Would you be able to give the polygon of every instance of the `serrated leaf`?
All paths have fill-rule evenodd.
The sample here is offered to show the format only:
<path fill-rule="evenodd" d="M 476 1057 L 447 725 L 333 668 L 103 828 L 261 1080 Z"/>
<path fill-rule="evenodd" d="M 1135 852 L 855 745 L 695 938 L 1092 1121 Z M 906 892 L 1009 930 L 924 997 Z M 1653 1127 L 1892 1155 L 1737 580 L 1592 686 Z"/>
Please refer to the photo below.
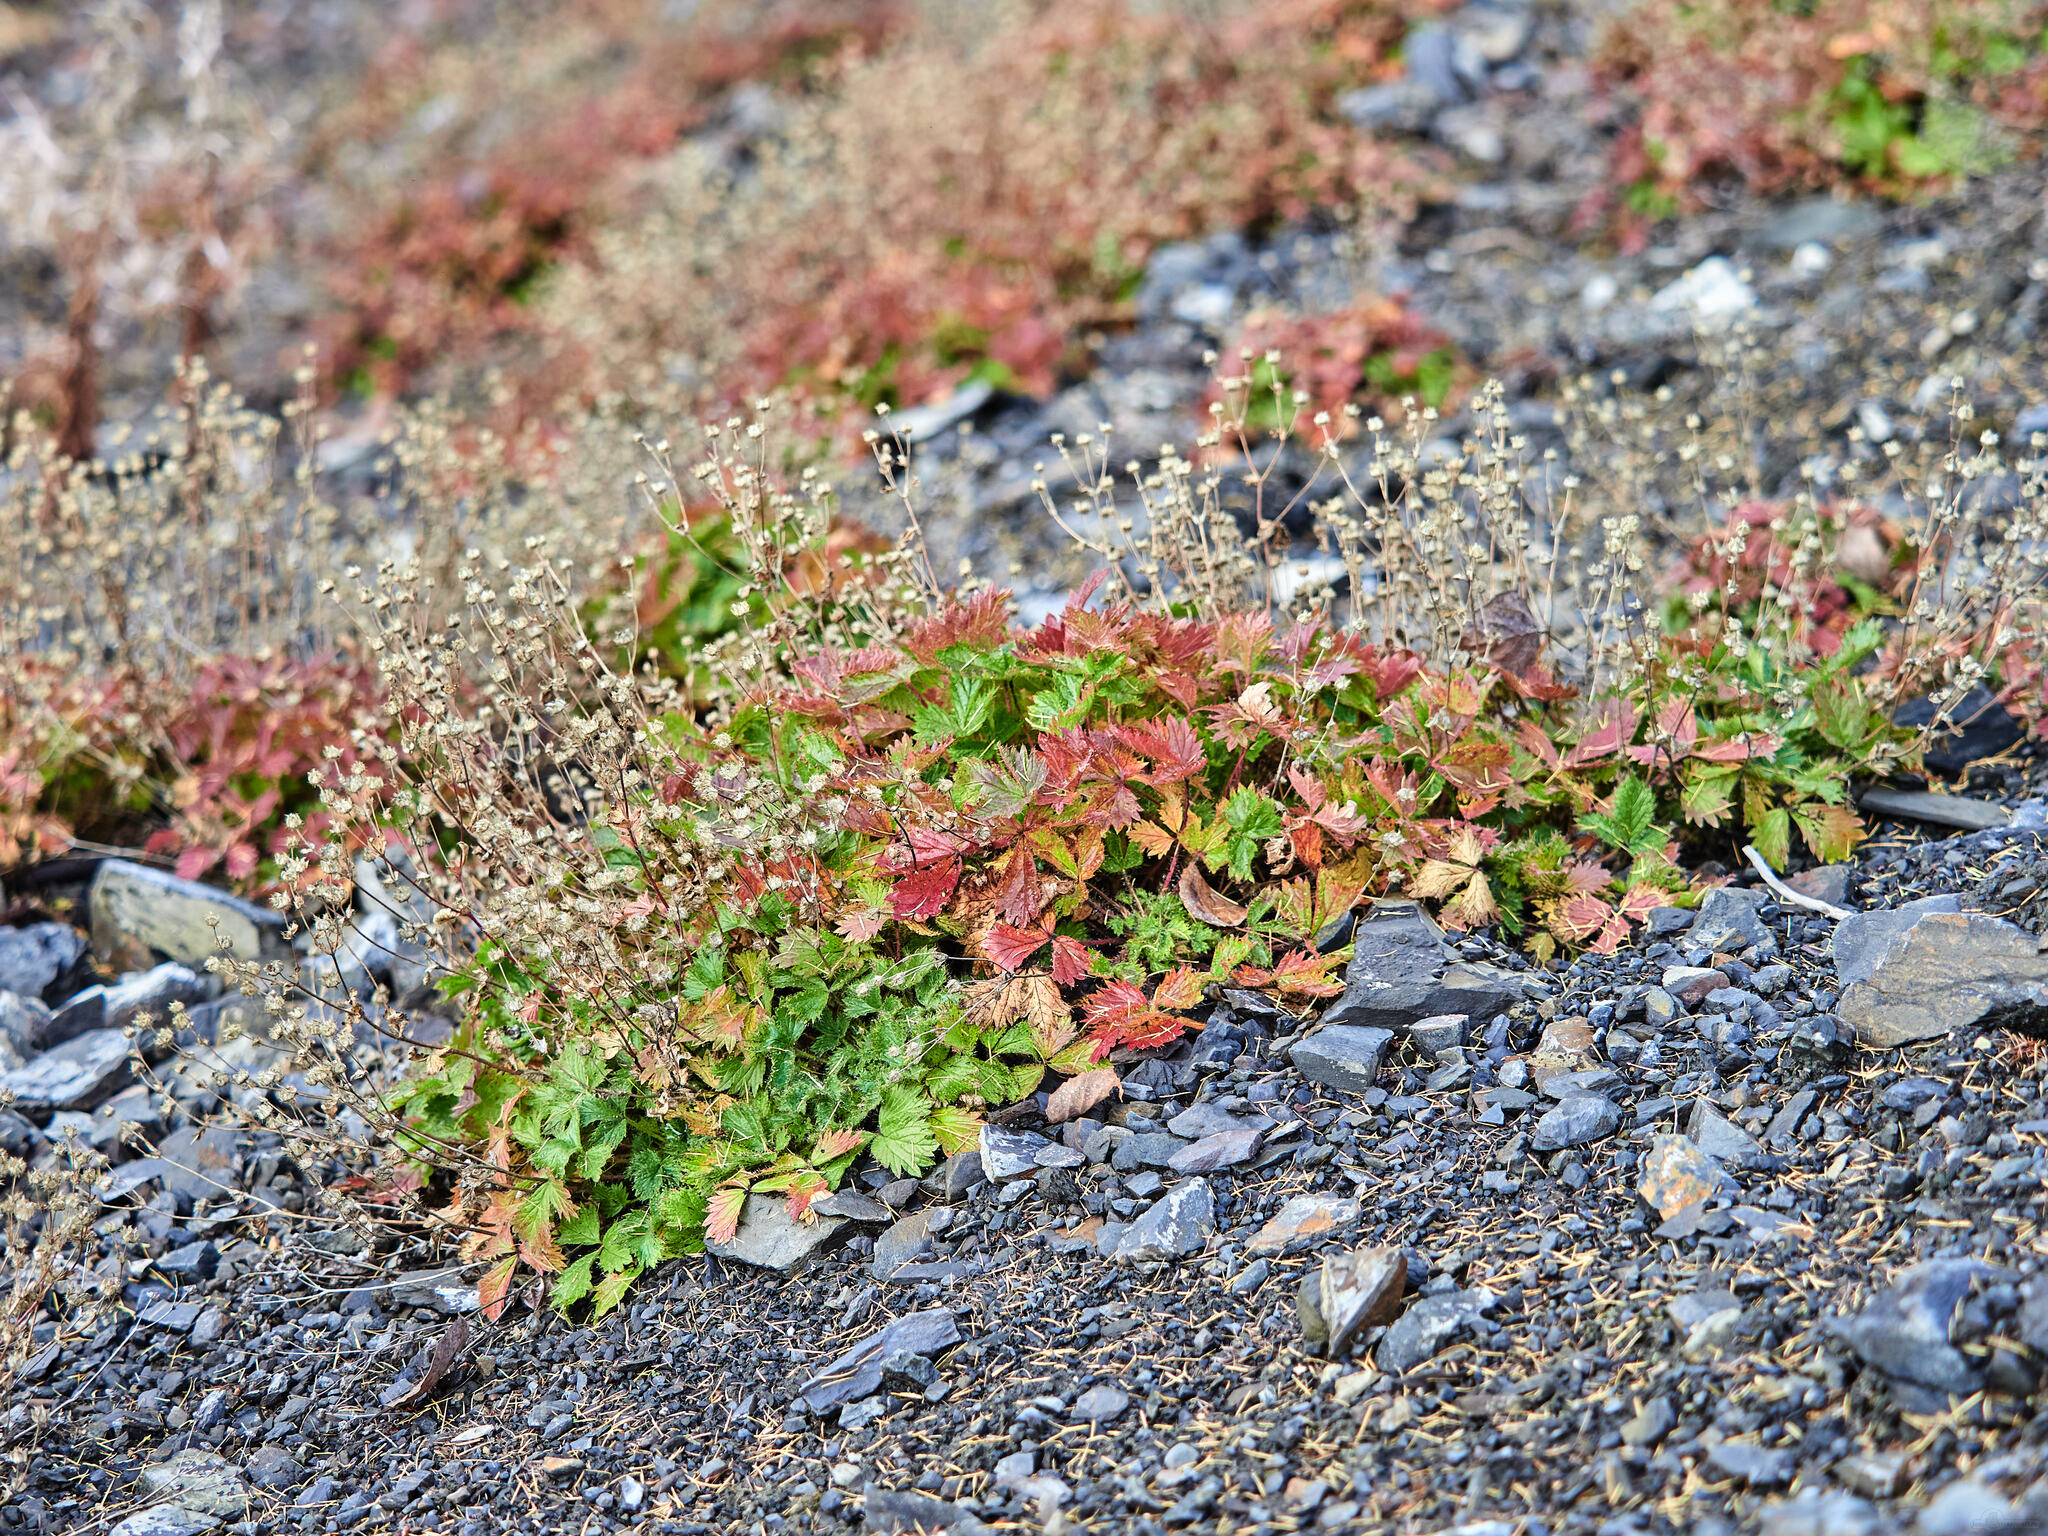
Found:
<path fill-rule="evenodd" d="M 886 1089 L 878 1113 L 878 1124 L 867 1150 L 883 1167 L 900 1177 L 921 1173 L 933 1163 L 940 1145 L 931 1121 L 932 1104 L 917 1090 L 899 1086 Z"/>
<path fill-rule="evenodd" d="M 1813 856 L 1825 863 L 1835 863 L 1849 858 L 1868 832 L 1857 813 L 1846 805 L 1831 805 L 1808 802 L 1792 809 L 1791 815 Z"/>
<path fill-rule="evenodd" d="M 558 1310 L 565 1310 L 588 1295 L 592 1288 L 592 1271 L 598 1255 L 594 1251 L 584 1255 L 562 1271 L 551 1288 L 550 1301 Z"/>
<path fill-rule="evenodd" d="M 617 1306 L 641 1271 L 636 1264 L 616 1273 L 609 1274 L 592 1291 L 592 1320 L 600 1318 Z"/>
<path fill-rule="evenodd" d="M 1773 869 L 1782 872 L 1789 858 L 1790 850 L 1791 820 L 1787 809 L 1780 807 L 1770 811 L 1752 829 L 1751 841 Z"/>
<path fill-rule="evenodd" d="M 959 1153 L 977 1144 L 983 1122 L 981 1116 L 961 1106 L 943 1105 L 934 1109 L 930 1118 L 930 1125 L 943 1151 L 950 1155 Z"/>

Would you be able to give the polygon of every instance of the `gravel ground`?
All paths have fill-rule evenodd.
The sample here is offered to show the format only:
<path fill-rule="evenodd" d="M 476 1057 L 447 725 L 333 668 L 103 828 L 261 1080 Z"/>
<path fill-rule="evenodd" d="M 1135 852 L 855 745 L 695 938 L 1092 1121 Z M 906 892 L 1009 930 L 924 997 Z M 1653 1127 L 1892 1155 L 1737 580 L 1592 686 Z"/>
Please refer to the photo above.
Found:
<path fill-rule="evenodd" d="M 916 1191 L 867 1176 L 882 1222 L 852 1220 L 794 1278 L 704 1256 L 675 1263 L 592 1328 L 514 1306 L 494 1325 L 420 1230 L 391 1223 L 370 1241 L 319 1214 L 274 1138 L 219 1126 L 125 1163 L 101 1232 L 128 1279 L 124 1305 L 93 1338 L 45 1352 L 7 1423 L 24 1490 L 0 1515 L 7 1530 L 295 1529 L 728 1531 L 953 1529 L 1571 1531 L 1958 1532 L 2041 1528 L 2048 1285 L 2036 1292 L 2048 1111 L 2036 1038 L 1986 1024 L 1898 1050 L 1853 1043 L 1833 922 L 1739 885 L 1630 948 L 1544 975 L 1476 938 L 1439 957 L 1515 1000 L 1453 1047 L 1427 1023 L 1392 1030 L 1363 1089 L 1347 1043 L 1374 1032 L 1348 996 L 1313 1031 L 1230 998 L 1207 1030 L 1164 1056 L 1122 1063 L 1126 1096 L 1056 1128 L 1031 1104 Z M 1902 824 L 1875 841 L 1833 900 L 1890 906 L 1951 892 L 1998 911 L 2026 906 L 2048 866 L 2040 832 L 2002 829 L 1933 840 Z M 1325 1358 L 1333 1254 L 1383 1273 L 1340 1358 Z M 895 1321 L 881 1347 L 841 1358 Z M 2044 778 L 2023 760 L 2015 793 Z"/>
<path fill-rule="evenodd" d="M 516 1305 L 494 1324 L 431 1232 L 395 1219 L 364 1235 L 328 1215 L 273 1133 L 242 1130 L 188 1074 L 169 1113 L 129 1093 L 74 1126 L 120 1158 L 100 1233 L 124 1301 L 93 1338 L 44 1342 L 3 1422 L 13 1486 L 0 1530 L 89 1533 L 634 1530 L 659 1533 L 897 1530 L 1650 1532 L 1730 1529 L 1796 1536 L 2048 1530 L 2048 1294 L 2037 1291 L 2048 1139 L 2041 996 L 2009 995 L 1934 1039 L 1856 1044 L 1833 920 L 1737 881 L 1714 946 L 1678 918 L 1621 952 L 1541 975 L 1477 939 L 1455 947 L 1513 999 L 1449 1040 L 1417 1013 L 1376 1046 L 1364 1013 L 1311 1029 L 1236 1002 L 1173 1059 L 1121 1062 L 1127 1096 L 1089 1112 L 1095 1128 L 1047 1127 L 1030 1104 L 978 1155 L 913 1191 L 869 1181 L 887 1220 L 851 1217 L 794 1277 L 707 1257 L 674 1263 L 592 1328 Z M 1704 391 L 1689 309 L 1658 294 L 1720 292 L 1762 339 L 1755 386 L 1772 419 L 1834 439 L 1946 432 L 1947 377 L 1960 372 L 1999 430 L 2038 428 L 2042 174 L 2027 166 L 1923 208 L 1734 201 L 1680 225 L 1671 244 L 1623 258 L 1570 235 L 1569 214 L 1600 171 L 1572 9 L 1543 13 L 1525 49 L 1458 102 L 1368 102 L 1466 157 L 1457 196 L 1379 242 L 1309 230 L 1161 253 L 1134 333 L 1106 339 L 1096 375 L 1042 404 L 994 397 L 932 427 L 921 457 L 941 559 L 1017 567 L 1027 619 L 1074 575 L 1028 488 L 1048 434 L 1110 423 L 1132 449 L 1184 437 L 1214 348 L 1250 304 L 1332 305 L 1354 288 L 1399 291 L 1516 392 L 1517 420 L 1543 447 L 1549 385 L 1565 372 L 1623 370 L 1632 386 Z M 2038 934 L 2048 897 L 2039 760 L 2010 753 L 1969 780 L 1971 797 L 2022 809 L 2009 826 L 1951 836 L 1916 820 L 1885 821 L 1845 881 L 1808 892 L 1858 910 L 1953 896 L 1959 913 Z M 56 1157 L 48 1112 L 0 1127 L 30 1157 Z M 1767 488 L 1798 472 L 1764 456 Z"/>

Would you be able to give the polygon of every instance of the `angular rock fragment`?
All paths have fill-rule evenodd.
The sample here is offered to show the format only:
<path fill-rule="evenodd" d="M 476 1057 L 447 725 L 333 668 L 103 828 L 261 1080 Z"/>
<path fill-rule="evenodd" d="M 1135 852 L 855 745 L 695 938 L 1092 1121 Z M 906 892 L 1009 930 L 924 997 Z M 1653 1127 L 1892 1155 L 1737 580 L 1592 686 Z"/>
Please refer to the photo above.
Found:
<path fill-rule="evenodd" d="M 1670 1219 L 1682 1210 L 1720 1195 L 1739 1193 L 1739 1186 L 1723 1167 L 1686 1136 L 1663 1134 L 1655 1136 L 1643 1159 L 1637 1187 L 1638 1194 L 1661 1218 Z"/>
<path fill-rule="evenodd" d="M 194 881 L 187 881 L 150 867 L 112 860 L 101 865 L 90 888 L 89 903 L 94 950 L 109 964 L 123 970 L 144 970 L 163 958 L 198 968 L 217 951 L 216 935 L 227 940 L 229 953 L 246 962 L 293 959 L 285 915 Z"/>
<path fill-rule="evenodd" d="M 780 1198 L 749 1195 L 745 1200 L 739 1225 L 731 1239 L 706 1241 L 706 1249 L 721 1259 L 734 1260 L 781 1272 L 791 1272 L 801 1268 L 836 1239 L 847 1224 L 840 1218 L 820 1217 L 808 1222 L 789 1215 L 786 1202 Z"/>
<path fill-rule="evenodd" d="M 1484 1289 L 1474 1288 L 1420 1297 L 1391 1325 L 1377 1347 L 1376 1362 L 1382 1370 L 1398 1374 L 1409 1371 L 1455 1341 L 1482 1331 L 1485 1315 L 1497 1304 L 1497 1298 Z"/>
<path fill-rule="evenodd" d="M 1030 1132 L 1011 1131 L 985 1124 L 980 1130 L 979 1149 L 982 1168 L 987 1178 L 1000 1182 L 1030 1175 L 1038 1166 L 1037 1155 L 1048 1143 L 1046 1138 Z"/>
<path fill-rule="evenodd" d="M 1326 1195 L 1301 1195 L 1290 1198 L 1275 1215 L 1260 1228 L 1246 1245 L 1246 1254 L 1281 1256 L 1301 1252 L 1318 1244 L 1346 1236 L 1356 1229 L 1362 1216 L 1359 1200 Z"/>
<path fill-rule="evenodd" d="M 1164 1196 L 1128 1227 L 1116 1246 L 1115 1257 L 1123 1262 L 1151 1262 L 1178 1258 L 1201 1250 L 1214 1230 L 1214 1201 L 1206 1180 L 1188 1179 L 1168 1190 Z"/>
<path fill-rule="evenodd" d="M 1857 914 L 1838 925 L 1834 939 L 1835 968 L 1845 987 L 1836 1011 L 1866 1047 L 1890 1048 L 1978 1027 L 2028 1023 L 2048 1016 L 2048 959 L 2035 935 L 1990 914 L 1954 911 L 1954 896 L 1926 898 L 1893 911 Z"/>
<path fill-rule="evenodd" d="M 2002 1271 L 1975 1259 L 1935 1259 L 1901 1269 L 1889 1287 L 1874 1296 L 1856 1313 L 1834 1319 L 1832 1330 L 1864 1360 L 1895 1379 L 1959 1395 L 1977 1390 L 1983 1383 L 1983 1369 L 1953 1346 L 1950 1333 L 1957 1313 L 1977 1281 L 1997 1279 Z"/>
<path fill-rule="evenodd" d="M 1318 1307 L 1325 1325 L 1327 1354 L 1341 1359 L 1360 1330 L 1390 1321 L 1398 1309 L 1407 1274 L 1406 1256 L 1398 1246 L 1381 1246 L 1325 1256 L 1319 1275 Z"/>
<path fill-rule="evenodd" d="M 1380 899 L 1375 901 L 1353 931 L 1354 955 L 1346 970 L 1346 990 L 1325 1014 L 1325 1024 L 1394 1029 L 1434 1016 L 1460 1014 L 1485 1019 L 1508 1008 L 1528 995 L 1522 977 L 1495 966 L 1463 962 L 1447 944 L 1441 930 L 1415 901 Z"/>
<path fill-rule="evenodd" d="M 1326 1025 L 1294 1046 L 1289 1057 L 1296 1071 L 1311 1082 L 1344 1091 L 1363 1092 L 1374 1086 L 1385 1054 L 1395 1036 L 1386 1028 L 1339 1025 Z"/>
<path fill-rule="evenodd" d="M 797 1394 L 813 1413 L 821 1415 L 842 1404 L 869 1396 L 883 1385 L 886 1368 L 883 1360 L 900 1352 L 930 1357 L 961 1341 L 952 1312 L 941 1307 L 904 1315 L 851 1347 L 800 1385 Z"/>
<path fill-rule="evenodd" d="M 39 1055 L 20 1068 L 0 1075 L 0 1088 L 12 1095 L 15 1108 L 32 1120 L 47 1118 L 56 1111 L 93 1109 L 127 1085 L 133 1068 L 130 1043 L 121 1030 L 98 1030 L 80 1036 Z"/>

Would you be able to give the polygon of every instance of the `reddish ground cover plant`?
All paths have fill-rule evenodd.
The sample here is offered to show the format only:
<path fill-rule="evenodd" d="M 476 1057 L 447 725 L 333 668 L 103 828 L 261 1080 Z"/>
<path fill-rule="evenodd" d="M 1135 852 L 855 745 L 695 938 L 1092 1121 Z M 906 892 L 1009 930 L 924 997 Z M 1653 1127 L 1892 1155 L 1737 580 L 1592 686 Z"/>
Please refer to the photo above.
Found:
<path fill-rule="evenodd" d="M 1619 214 L 1625 231 L 1638 237 L 1645 221 L 1696 203 L 1714 178 L 1735 176 L 1759 191 L 1852 184 L 1896 195 L 1982 170 L 2038 143 L 2048 119 L 2048 63 L 2041 48 L 2048 7 L 2014 0 L 1825 0 L 1792 8 L 1765 0 L 1716 0 L 1698 6 L 1636 5 L 1619 16 L 1606 36 L 1597 70 L 1632 114 L 1615 147 L 1613 184 L 1590 214 Z"/>
<path fill-rule="evenodd" d="M 77 846 L 141 845 L 144 852 L 175 856 L 174 869 L 186 879 L 217 872 L 241 890 L 266 886 L 292 823 L 324 832 L 328 821 L 310 777 L 359 767 L 356 733 L 377 714 L 377 691 L 371 669 L 344 657 L 301 661 L 227 656 L 201 663 L 176 693 L 132 669 L 82 680 L 20 660 L 0 693 L 0 738 L 9 743 L 0 762 L 0 868 L 60 855 Z"/>

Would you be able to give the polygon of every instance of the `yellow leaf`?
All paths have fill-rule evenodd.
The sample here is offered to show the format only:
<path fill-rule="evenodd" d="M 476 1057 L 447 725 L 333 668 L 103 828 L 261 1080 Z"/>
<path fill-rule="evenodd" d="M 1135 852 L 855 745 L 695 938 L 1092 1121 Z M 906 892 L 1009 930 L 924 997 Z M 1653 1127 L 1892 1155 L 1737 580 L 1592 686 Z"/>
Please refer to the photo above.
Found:
<path fill-rule="evenodd" d="M 1171 833 L 1150 822 L 1140 821 L 1127 830 L 1127 835 L 1149 855 L 1155 857 L 1164 857 L 1175 847 L 1175 839 Z"/>
<path fill-rule="evenodd" d="M 1449 896 L 1475 873 L 1470 866 L 1432 859 L 1426 862 L 1409 880 L 1408 887 L 1411 894 L 1426 899 L 1439 900 Z"/>
<path fill-rule="evenodd" d="M 1448 904 L 1446 911 L 1460 920 L 1468 927 L 1480 927 L 1492 921 L 1500 914 L 1485 874 L 1474 871 L 1462 892 Z"/>

